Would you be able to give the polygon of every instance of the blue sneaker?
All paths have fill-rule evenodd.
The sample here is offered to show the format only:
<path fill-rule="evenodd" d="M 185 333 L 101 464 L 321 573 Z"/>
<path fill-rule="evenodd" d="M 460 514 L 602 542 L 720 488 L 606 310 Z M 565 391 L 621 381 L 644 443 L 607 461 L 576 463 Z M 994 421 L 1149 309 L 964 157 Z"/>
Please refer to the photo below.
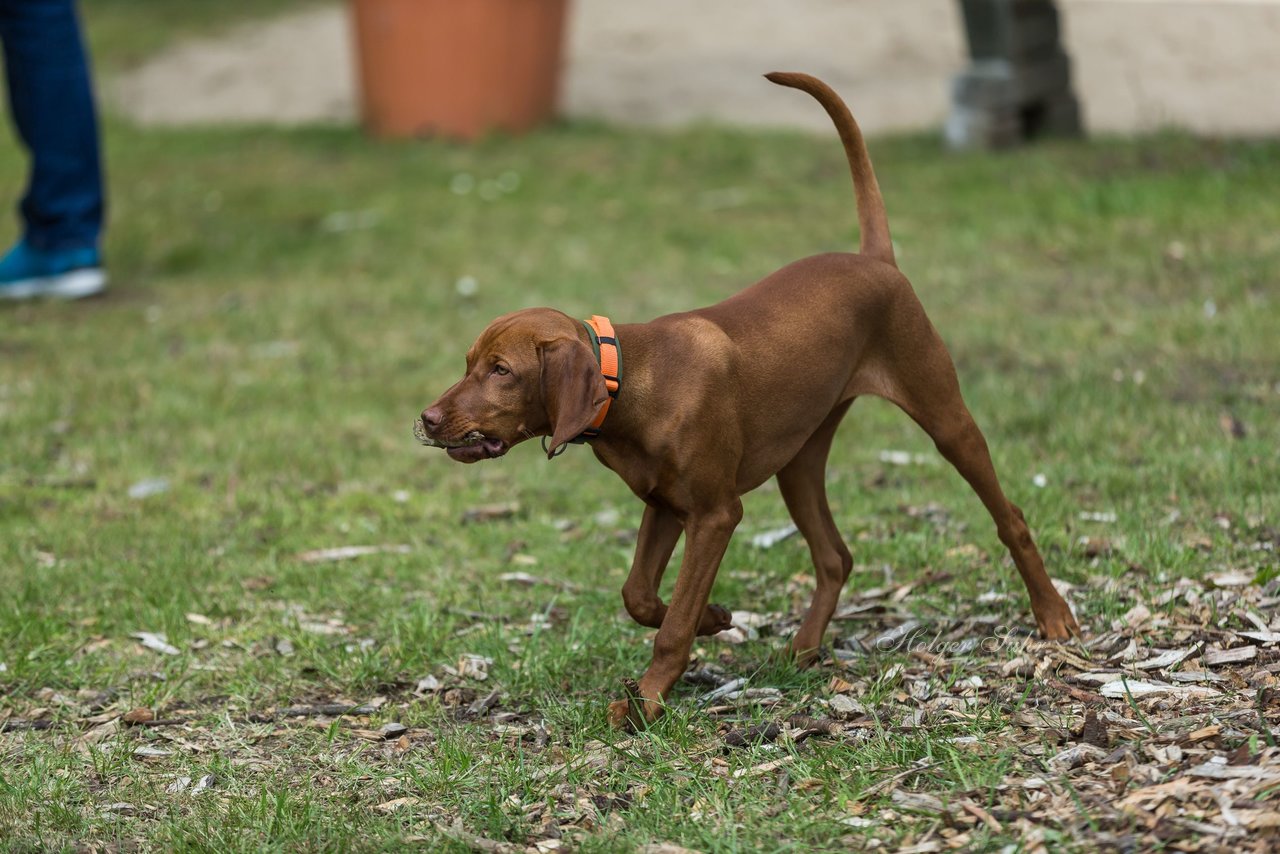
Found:
<path fill-rule="evenodd" d="M 36 250 L 21 239 L 0 261 L 0 299 L 20 300 L 41 297 L 76 299 L 102 292 L 106 285 L 106 275 L 97 249 L 92 247 L 66 250 L 46 251 Z"/>

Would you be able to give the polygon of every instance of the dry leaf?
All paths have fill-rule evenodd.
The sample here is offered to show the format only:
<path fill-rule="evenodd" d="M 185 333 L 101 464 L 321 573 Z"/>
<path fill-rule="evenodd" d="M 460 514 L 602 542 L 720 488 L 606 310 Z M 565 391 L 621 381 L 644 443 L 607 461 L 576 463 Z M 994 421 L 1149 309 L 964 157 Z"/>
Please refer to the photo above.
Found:
<path fill-rule="evenodd" d="M 1135 663 L 1134 667 L 1144 670 L 1151 670 L 1164 669 L 1179 663 L 1192 655 L 1200 648 L 1199 644 L 1180 650 L 1170 650 L 1147 660 Z"/>
<path fill-rule="evenodd" d="M 1225 664 L 1238 663 L 1254 659 L 1257 654 L 1257 647 L 1249 645 L 1223 650 L 1206 652 L 1202 657 L 1201 662 L 1206 666 L 1219 666 Z"/>
<path fill-rule="evenodd" d="M 1106 698 L 1125 698 L 1130 696 L 1134 698 L 1162 694 L 1168 694 L 1184 697 L 1216 697 L 1222 695 L 1219 691 L 1206 687 L 1187 685 L 1173 685 L 1165 683 L 1130 680 L 1121 680 L 1103 685 L 1100 692 Z"/>
<path fill-rule="evenodd" d="M 407 545 L 375 545 L 371 546 L 348 546 L 317 549 L 303 552 L 296 555 L 296 559 L 305 563 L 332 562 L 381 553 L 408 554 L 413 550 Z"/>
<path fill-rule="evenodd" d="M 493 663 L 493 659 L 473 654 L 466 654 L 459 660 L 456 671 L 459 676 L 474 679 L 478 681 L 485 681 L 488 677 L 488 669 Z"/>
<path fill-rule="evenodd" d="M 565 590 L 574 590 L 578 589 L 576 585 L 566 581 L 537 576 L 522 572 L 511 572 L 500 574 L 499 581 L 518 584 L 525 586 L 545 585 L 559 588 Z"/>
<path fill-rule="evenodd" d="M 462 516 L 462 522 L 467 523 L 486 522 L 510 518 L 519 512 L 521 506 L 516 502 L 508 502 L 477 506 L 467 509 Z"/>
<path fill-rule="evenodd" d="M 179 655 L 180 651 L 175 647 L 168 643 L 165 635 L 156 633 L 146 632 L 136 632 L 129 635 L 139 640 L 144 647 L 163 654 L 173 656 Z"/>
<path fill-rule="evenodd" d="M 828 699 L 828 704 L 834 716 L 845 719 L 850 719 L 864 716 L 866 712 L 864 707 L 855 700 L 843 694 L 837 694 Z"/>
<path fill-rule="evenodd" d="M 1047 763 L 1050 769 L 1058 773 L 1063 773 L 1086 763 L 1099 761 L 1107 756 L 1108 752 L 1092 744 L 1082 743 L 1066 749 L 1049 759 Z"/>
<path fill-rule="evenodd" d="M 420 799 L 415 797 L 401 797 L 375 805 L 374 809 L 385 814 L 390 814 L 407 807 L 414 806 L 420 803 Z"/>
<path fill-rule="evenodd" d="M 1219 761 L 1212 760 L 1188 769 L 1186 773 L 1190 776 L 1221 780 L 1241 779 L 1245 780 L 1270 781 L 1280 781 L 1280 767 L 1269 767 L 1250 765 L 1228 765 L 1225 760 Z"/>
<path fill-rule="evenodd" d="M 172 751 L 162 748 L 146 745 L 136 747 L 132 755 L 143 758 L 153 758 L 164 757 L 172 755 Z"/>
<path fill-rule="evenodd" d="M 793 523 L 782 527 L 770 530 L 752 536 L 749 542 L 754 547 L 760 549 L 769 549 L 798 532 L 798 528 Z"/>
<path fill-rule="evenodd" d="M 1253 584 L 1255 579 L 1255 574 L 1251 572 L 1232 571 L 1211 574 L 1207 579 L 1216 586 L 1221 588 L 1234 587 L 1240 587 Z"/>
<path fill-rule="evenodd" d="M 783 767 L 794 761 L 795 756 L 786 756 L 779 759 L 763 763 L 750 768 L 743 768 L 735 770 L 732 775 L 735 779 L 739 779 L 749 776 L 757 776 L 768 773 Z"/>
<path fill-rule="evenodd" d="M 855 692 L 858 688 L 857 684 L 845 680 L 838 676 L 832 676 L 827 689 L 832 693 L 839 694 Z"/>

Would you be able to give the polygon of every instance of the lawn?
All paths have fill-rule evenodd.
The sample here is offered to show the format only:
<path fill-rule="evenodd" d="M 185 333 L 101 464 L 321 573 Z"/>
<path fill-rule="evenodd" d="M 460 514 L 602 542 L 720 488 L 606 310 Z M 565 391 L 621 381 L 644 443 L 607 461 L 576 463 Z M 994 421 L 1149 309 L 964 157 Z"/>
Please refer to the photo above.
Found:
<path fill-rule="evenodd" d="M 652 633 L 628 621 L 619 600 L 641 505 L 581 447 L 549 463 L 533 442 L 492 463 L 463 467 L 412 441 L 410 420 L 460 373 L 464 351 L 492 315 L 536 304 L 628 322 L 716 301 L 800 255 L 855 248 L 853 198 L 836 138 L 703 127 L 664 133 L 576 123 L 468 147 L 440 142 L 375 143 L 348 129 L 141 130 L 111 117 L 105 129 L 111 196 L 110 294 L 93 302 L 0 306 L 0 844 L 16 849 L 400 850 L 627 850 L 663 843 L 704 851 L 1072 847 L 1266 843 L 1280 782 L 1276 551 L 1280 544 L 1280 143 L 1163 136 L 1053 143 L 1003 155 L 950 155 L 932 135 L 871 141 L 901 265 L 945 338 L 1009 494 L 1025 510 L 1053 576 L 1068 584 L 1087 639 L 1068 648 L 1031 641 L 1028 600 L 979 502 L 910 420 L 884 402 L 859 401 L 838 436 L 828 475 L 833 509 L 857 561 L 823 666 L 798 673 L 778 655 L 813 586 L 808 554 L 797 536 L 760 549 L 750 539 L 789 521 L 772 483 L 753 493 L 712 595 L 754 625 L 749 637 L 699 642 L 696 669 L 653 730 L 627 737 L 606 728 L 603 706 L 647 664 Z M 118 69 L 164 42 L 166 19 L 129 26 L 157 1 L 86 5 L 99 64 Z M 0 145 L 0 199 L 16 199 L 26 168 L 15 145 Z M 238 2 L 187 27 L 193 33 L 251 5 Z M 345 560 L 317 549 L 377 547 Z M 707 695 L 737 678 L 750 690 Z M 1138 680 L 1171 688 L 1143 697 Z"/>

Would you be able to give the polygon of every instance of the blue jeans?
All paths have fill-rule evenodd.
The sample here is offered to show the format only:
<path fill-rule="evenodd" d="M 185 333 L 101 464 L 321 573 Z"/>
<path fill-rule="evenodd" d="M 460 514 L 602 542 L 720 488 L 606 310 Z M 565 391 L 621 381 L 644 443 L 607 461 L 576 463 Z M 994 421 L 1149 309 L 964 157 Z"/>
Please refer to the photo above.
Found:
<path fill-rule="evenodd" d="M 96 247 L 102 227 L 104 205 L 97 122 L 88 64 L 73 0 L 0 0 L 0 38 L 3 48 L 11 111 L 16 128 L 33 161 L 29 183 L 19 208 L 25 224 L 24 239 L 32 248 L 43 251 Z"/>

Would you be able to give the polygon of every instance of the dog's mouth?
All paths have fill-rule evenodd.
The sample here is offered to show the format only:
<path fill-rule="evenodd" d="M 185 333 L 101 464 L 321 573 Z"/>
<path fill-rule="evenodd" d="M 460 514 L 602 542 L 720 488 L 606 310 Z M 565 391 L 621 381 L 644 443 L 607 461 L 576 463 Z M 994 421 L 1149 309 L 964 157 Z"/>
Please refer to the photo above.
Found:
<path fill-rule="evenodd" d="M 484 459 L 496 458 L 504 455 L 510 447 L 504 440 L 488 436 L 479 431 L 472 430 L 459 439 L 449 441 L 437 439 L 428 435 L 422 420 L 415 420 L 413 424 L 413 435 L 422 445 L 445 449 L 450 458 L 460 462 L 471 463 Z"/>

